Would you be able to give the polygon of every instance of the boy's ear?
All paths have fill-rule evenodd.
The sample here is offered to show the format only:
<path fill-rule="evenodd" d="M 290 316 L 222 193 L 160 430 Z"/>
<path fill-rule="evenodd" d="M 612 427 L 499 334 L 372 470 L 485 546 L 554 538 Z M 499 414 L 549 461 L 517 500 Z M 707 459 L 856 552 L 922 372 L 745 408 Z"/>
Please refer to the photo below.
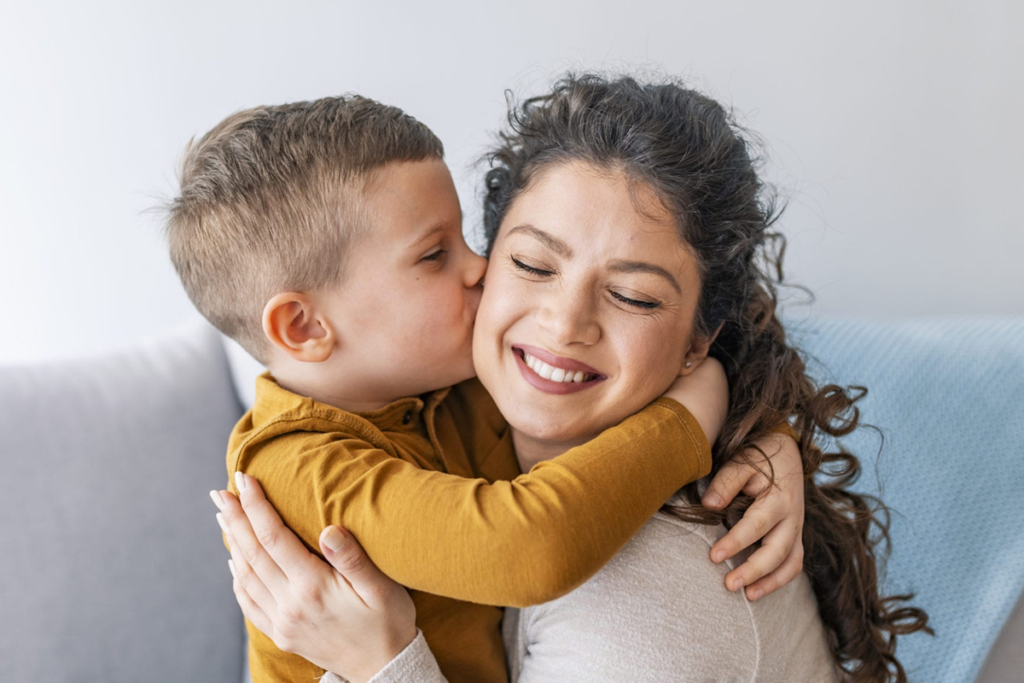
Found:
<path fill-rule="evenodd" d="M 337 341 L 337 334 L 309 296 L 295 292 L 278 293 L 268 301 L 263 312 L 262 324 L 265 335 L 274 346 L 295 360 L 306 362 L 323 362 L 329 358 Z"/>
<path fill-rule="evenodd" d="M 691 344 L 690 348 L 684 356 L 682 365 L 679 374 L 680 377 L 688 375 L 698 368 L 707 356 L 711 346 L 720 332 L 724 324 L 724 320 L 709 338 L 695 338 Z"/>

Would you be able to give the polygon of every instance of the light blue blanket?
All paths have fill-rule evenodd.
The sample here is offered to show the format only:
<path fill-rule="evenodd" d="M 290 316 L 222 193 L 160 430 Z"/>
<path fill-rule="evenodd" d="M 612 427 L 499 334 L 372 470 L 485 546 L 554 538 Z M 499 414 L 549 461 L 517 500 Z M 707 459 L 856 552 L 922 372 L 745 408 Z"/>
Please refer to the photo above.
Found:
<path fill-rule="evenodd" d="M 791 338 L 812 357 L 811 374 L 823 381 L 866 385 L 870 393 L 860 404 L 864 420 L 883 429 L 884 442 L 870 430 L 859 430 L 844 442 L 862 460 L 864 473 L 856 489 L 877 494 L 881 482 L 883 499 L 896 510 L 892 524 L 893 551 L 885 584 L 890 593 L 915 591 L 915 604 L 928 612 L 937 636 L 915 635 L 901 639 L 897 653 L 913 680 L 922 683 L 968 683 L 974 679 L 1024 586 L 1024 319 L 926 319 L 916 322 L 871 323 L 836 320 L 805 322 L 792 315 L 785 322 Z"/>

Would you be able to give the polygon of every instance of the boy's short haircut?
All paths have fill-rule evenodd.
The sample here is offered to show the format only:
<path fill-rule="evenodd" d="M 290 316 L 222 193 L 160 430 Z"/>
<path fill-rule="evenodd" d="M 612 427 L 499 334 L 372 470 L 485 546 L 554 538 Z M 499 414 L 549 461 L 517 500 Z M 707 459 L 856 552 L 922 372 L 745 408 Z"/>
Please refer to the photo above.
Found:
<path fill-rule="evenodd" d="M 200 139 L 187 144 L 179 173 L 180 194 L 169 204 L 166 228 L 172 262 L 191 301 L 216 328 L 242 345 L 253 357 L 267 364 L 269 347 L 262 330 L 262 309 L 274 294 L 285 291 L 310 291 L 341 282 L 347 255 L 355 240 L 372 228 L 360 199 L 374 171 L 388 163 L 443 158 L 443 145 L 428 127 L 396 108 L 359 96 L 342 96 L 275 106 L 262 106 L 231 114 Z"/>

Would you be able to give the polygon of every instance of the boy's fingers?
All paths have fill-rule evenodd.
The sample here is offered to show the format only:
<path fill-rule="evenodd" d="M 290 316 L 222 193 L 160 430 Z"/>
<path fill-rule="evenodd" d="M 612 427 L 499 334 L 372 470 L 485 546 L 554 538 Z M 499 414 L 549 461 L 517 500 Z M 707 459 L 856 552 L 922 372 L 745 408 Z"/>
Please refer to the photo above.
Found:
<path fill-rule="evenodd" d="M 711 550 L 711 561 L 718 563 L 734 555 L 762 538 L 780 522 L 783 517 L 778 511 L 769 506 L 759 505 L 760 500 L 754 503 L 732 529 L 714 544 Z"/>
<path fill-rule="evenodd" d="M 279 590 L 287 584 L 287 579 L 276 563 L 264 549 L 254 532 L 249 520 L 237 498 L 228 491 L 220 491 L 220 511 L 217 521 L 222 524 L 222 528 L 233 540 L 231 544 L 232 554 L 239 553 L 270 590 Z"/>
<path fill-rule="evenodd" d="M 723 465 L 710 483 L 708 488 L 702 497 L 702 504 L 709 509 L 720 509 L 725 507 L 736 497 L 746 484 L 754 470 L 749 464 L 739 462 L 730 461 Z"/>
<path fill-rule="evenodd" d="M 766 576 L 753 583 L 745 589 L 748 599 L 756 600 L 771 593 L 795 579 L 803 569 L 803 547 L 801 542 L 795 546 L 786 559 L 777 569 Z"/>
<path fill-rule="evenodd" d="M 319 540 L 320 547 L 326 559 L 346 580 L 364 604 L 372 608 L 380 607 L 378 598 L 384 595 L 393 586 L 399 585 L 380 571 L 368 557 L 359 543 L 351 534 L 336 526 L 329 526 L 324 529 Z"/>
<path fill-rule="evenodd" d="M 253 534 L 276 565 L 289 579 L 294 580 L 298 577 L 307 577 L 323 565 L 310 553 L 291 529 L 285 525 L 277 511 L 267 500 L 258 482 L 252 476 L 236 471 L 236 483 L 241 493 L 241 502 Z"/>
<path fill-rule="evenodd" d="M 726 586 L 731 590 L 736 590 L 743 586 L 748 586 L 778 569 L 789 557 L 795 543 L 796 538 L 794 533 L 780 525 L 771 530 L 765 537 L 760 548 L 756 551 L 741 565 L 735 569 L 726 576 Z"/>

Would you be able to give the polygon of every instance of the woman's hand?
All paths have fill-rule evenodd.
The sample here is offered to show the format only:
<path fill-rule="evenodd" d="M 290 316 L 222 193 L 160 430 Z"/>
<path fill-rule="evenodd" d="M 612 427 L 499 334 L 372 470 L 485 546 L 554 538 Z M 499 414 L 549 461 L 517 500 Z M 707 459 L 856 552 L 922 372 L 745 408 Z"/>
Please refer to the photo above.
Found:
<path fill-rule="evenodd" d="M 728 505 L 740 491 L 755 498 L 740 521 L 711 548 L 712 562 L 720 563 L 761 539 L 761 546 L 744 563 L 726 575 L 726 588 L 734 591 L 746 586 L 747 599 L 756 600 L 787 584 L 799 575 L 803 567 L 804 482 L 802 462 L 798 445 L 792 437 L 784 434 L 772 434 L 756 442 L 765 455 L 752 448 L 743 453 L 751 462 L 737 456 L 722 466 L 702 498 L 702 505 L 712 509 L 721 509 Z M 765 456 L 769 457 L 774 471 L 775 485 L 769 488 Z"/>
<path fill-rule="evenodd" d="M 241 493 L 241 503 L 228 491 L 210 492 L 220 512 L 217 517 L 230 548 L 234 592 L 245 617 L 284 651 L 295 654 L 354 683 L 366 682 L 406 648 L 416 638 L 415 607 L 406 589 L 386 576 L 372 563 L 352 535 L 335 526 L 325 528 L 318 542 L 330 565 L 308 551 L 296 535 L 286 527 L 254 478 L 239 473 L 238 488 Z"/>

